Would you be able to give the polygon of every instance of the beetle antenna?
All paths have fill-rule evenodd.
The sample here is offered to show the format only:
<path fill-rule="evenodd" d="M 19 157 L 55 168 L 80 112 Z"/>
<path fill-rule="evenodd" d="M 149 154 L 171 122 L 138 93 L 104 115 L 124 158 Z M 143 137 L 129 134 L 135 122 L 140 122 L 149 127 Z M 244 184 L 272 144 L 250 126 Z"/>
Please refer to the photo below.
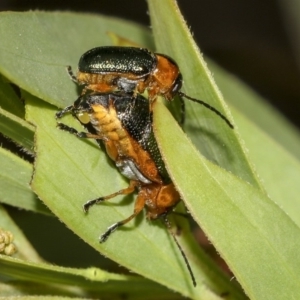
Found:
<path fill-rule="evenodd" d="M 184 125 L 185 121 L 185 103 L 183 99 L 181 98 L 183 97 L 179 97 L 180 103 L 180 123 L 178 123 L 182 126 Z"/>
<path fill-rule="evenodd" d="M 190 275 L 193 283 L 194 288 L 197 285 L 195 277 L 188 260 L 185 253 L 179 243 L 175 235 L 175 234 L 171 229 L 171 225 L 169 220 L 168 219 L 166 213 L 163 217 L 164 222 L 169 232 L 173 238 L 184 260 Z"/>
<path fill-rule="evenodd" d="M 73 82 L 78 83 L 76 76 L 74 74 L 71 66 L 67 66 L 66 69 L 68 74 Z"/>
<path fill-rule="evenodd" d="M 187 98 L 187 99 L 200 104 L 207 108 L 215 113 L 227 123 L 229 127 L 233 129 L 234 128 L 233 124 L 229 121 L 227 117 L 225 117 L 222 113 L 212 106 L 205 102 L 201 100 L 193 98 L 187 95 L 182 92 L 178 92 L 179 96 Z"/>

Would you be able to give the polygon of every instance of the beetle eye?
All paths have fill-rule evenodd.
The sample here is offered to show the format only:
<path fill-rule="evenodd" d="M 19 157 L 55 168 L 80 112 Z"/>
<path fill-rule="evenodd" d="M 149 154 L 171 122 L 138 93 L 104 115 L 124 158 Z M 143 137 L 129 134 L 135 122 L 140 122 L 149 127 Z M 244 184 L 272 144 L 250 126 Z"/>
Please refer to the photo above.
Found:
<path fill-rule="evenodd" d="M 83 124 L 88 124 L 90 122 L 90 118 L 88 113 L 86 112 L 80 112 L 76 114 L 77 117 L 79 121 Z"/>

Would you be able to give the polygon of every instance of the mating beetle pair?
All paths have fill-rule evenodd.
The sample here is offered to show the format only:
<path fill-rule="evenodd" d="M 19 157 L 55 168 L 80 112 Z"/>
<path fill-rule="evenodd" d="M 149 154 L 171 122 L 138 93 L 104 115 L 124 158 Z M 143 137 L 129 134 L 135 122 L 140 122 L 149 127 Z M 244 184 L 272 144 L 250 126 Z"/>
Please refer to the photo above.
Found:
<path fill-rule="evenodd" d="M 58 127 L 81 138 L 91 138 L 103 141 L 108 155 L 115 163 L 120 172 L 131 181 L 128 187 L 113 194 L 88 201 L 84 206 L 85 212 L 94 204 L 113 198 L 118 195 L 124 195 L 132 193 L 137 189 L 138 193 L 133 213 L 127 218 L 111 225 L 100 238 L 100 242 L 104 242 L 116 229 L 130 221 L 145 208 L 147 209 L 147 217 L 152 220 L 162 217 L 183 256 L 192 279 L 194 285 L 197 285 L 189 264 L 174 234 L 171 230 L 167 215 L 180 200 L 180 196 L 172 183 L 166 170 L 153 133 L 152 124 L 152 104 L 160 94 L 168 100 L 172 100 L 177 95 L 182 96 L 199 103 L 210 109 L 222 118 L 229 126 L 233 127 L 225 116 L 205 102 L 187 96 L 180 91 L 182 84 L 182 76 L 177 65 L 172 59 L 165 55 L 153 53 L 146 49 L 141 48 L 107 47 L 98 47 L 87 52 L 80 57 L 77 76 L 73 75 L 70 66 L 68 69 L 69 73 L 74 81 L 81 85 L 85 85 L 82 94 L 73 104 L 58 112 L 55 117 L 60 118 L 69 112 L 76 116 L 82 124 L 91 124 L 93 129 L 88 132 L 78 132 L 74 129 L 58 122 Z M 141 95 L 147 89 L 149 100 Z"/>
<path fill-rule="evenodd" d="M 99 47 L 91 49 L 82 55 L 79 61 L 77 77 L 72 72 L 71 67 L 68 67 L 68 71 L 73 81 L 81 85 L 85 85 L 83 95 L 88 90 L 96 92 L 110 92 L 120 90 L 127 92 L 134 92 L 134 94 L 148 92 L 149 101 L 152 102 L 156 100 L 157 96 L 162 96 L 169 101 L 173 100 L 175 96 L 185 97 L 190 100 L 201 104 L 215 113 L 226 122 L 229 127 L 233 128 L 231 122 L 219 111 L 204 101 L 190 97 L 180 91 L 183 79 L 178 66 L 174 60 L 166 55 L 152 52 L 145 48 L 125 47 Z"/>

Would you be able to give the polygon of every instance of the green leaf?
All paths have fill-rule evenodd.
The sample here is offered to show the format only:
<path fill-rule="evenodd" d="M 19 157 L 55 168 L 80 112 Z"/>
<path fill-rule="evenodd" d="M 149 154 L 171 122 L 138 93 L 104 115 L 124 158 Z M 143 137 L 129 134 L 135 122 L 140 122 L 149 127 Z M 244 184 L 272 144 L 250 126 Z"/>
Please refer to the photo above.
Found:
<path fill-rule="evenodd" d="M 0 109 L 0 132 L 7 137 L 13 140 L 14 142 L 23 147 L 23 150 L 30 154 L 33 154 L 33 144 L 34 130 L 33 126 L 32 126 L 22 119 L 6 111 Z"/>
<path fill-rule="evenodd" d="M 298 266 L 300 258 L 297 253 L 300 246 L 299 229 L 291 219 L 273 202 L 257 189 L 245 182 L 210 162 L 200 155 L 180 129 L 167 110 L 161 103 L 156 103 L 154 110 L 154 121 L 156 128 L 156 136 L 164 154 L 166 162 L 172 178 L 183 198 L 190 212 L 203 229 L 224 258 L 251 299 L 296 299 L 300 297 L 300 288 L 299 284 L 300 274 Z M 177 160 L 183 153 L 189 153 L 183 159 Z M 173 144 L 177 145 L 175 150 Z"/>
<path fill-rule="evenodd" d="M 21 101 L 17 96 L 12 87 L 0 76 L 0 107 L 5 110 L 21 118 L 25 117 L 24 116 L 24 106 Z"/>
<path fill-rule="evenodd" d="M 299 199 L 300 187 L 298 183 L 300 176 L 300 162 L 294 156 L 289 153 L 274 140 L 260 130 L 248 120 L 233 110 L 234 115 L 241 132 L 250 151 L 249 155 L 253 162 L 255 162 L 260 176 L 263 181 L 269 196 L 297 225 L 300 230 L 300 206 Z"/>
<path fill-rule="evenodd" d="M 48 288 L 52 286 L 55 287 L 55 284 L 60 284 L 61 289 L 60 293 L 77 296 L 94 297 L 101 295 L 104 298 L 113 297 L 122 294 L 134 299 L 140 295 L 145 295 L 145 299 L 150 299 L 154 297 L 162 299 L 179 299 L 176 295 L 157 284 L 145 279 L 134 276 L 124 275 L 120 275 L 109 273 L 97 268 L 77 269 L 54 266 L 44 263 L 38 263 L 27 262 L 17 259 L 0 255 L 0 262 L 1 274 L 8 276 L 11 279 L 26 280 L 30 286 L 31 282 L 43 284 L 49 283 Z M 150 298 L 146 296 L 151 294 Z"/>
<path fill-rule="evenodd" d="M 280 206 L 286 214 L 290 216 L 296 224 L 300 227 L 300 207 L 298 199 L 300 192 L 300 187 L 298 183 L 298 178 L 300 178 L 300 165 L 299 161 L 300 155 L 300 137 L 299 132 L 271 107 L 258 95 L 237 79 L 218 67 L 213 65 L 215 77 L 223 92 L 226 99 L 240 110 L 231 109 L 241 134 L 244 139 L 249 150 L 249 156 L 255 164 L 261 178 L 268 193 L 272 200 Z"/>
<path fill-rule="evenodd" d="M 42 213 L 49 214 L 49 212 L 43 204 L 36 197 L 32 191 L 29 184 L 31 180 L 33 168 L 32 165 L 10 152 L 0 147 L 1 174 L 0 172 L 0 202 L 4 203 L 20 208 L 33 211 Z"/>
<path fill-rule="evenodd" d="M 14 281 L 11 280 L 7 283 L 0 283 L 0 287 L 1 293 L 0 299 L 10 300 L 17 299 L 32 300 L 39 299 L 37 300 L 44 299 L 49 299 L 53 300 L 54 298 L 61 300 L 64 296 L 63 300 L 68 299 L 67 296 L 73 297 L 79 294 L 77 288 L 77 293 L 72 291 L 72 288 L 67 289 L 67 288 L 47 283 L 48 284 L 40 284 L 35 282 L 33 283 L 24 280 Z M 56 297 L 47 295 L 60 295 Z M 79 298 L 82 300 L 88 298 Z M 82 293 L 82 297 L 84 297 L 84 293 Z M 72 298 L 72 300 L 76 300 L 76 298 Z"/>

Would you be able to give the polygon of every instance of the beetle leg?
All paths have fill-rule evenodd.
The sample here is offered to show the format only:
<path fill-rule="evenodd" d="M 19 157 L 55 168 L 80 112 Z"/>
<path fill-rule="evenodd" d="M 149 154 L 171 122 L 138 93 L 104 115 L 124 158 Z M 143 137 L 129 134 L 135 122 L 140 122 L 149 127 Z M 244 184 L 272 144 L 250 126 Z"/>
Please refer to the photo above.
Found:
<path fill-rule="evenodd" d="M 82 90 L 81 95 L 87 94 L 85 93 L 89 90 L 88 87 L 84 87 Z"/>
<path fill-rule="evenodd" d="M 129 186 L 126 188 L 114 193 L 107 196 L 101 197 L 91 200 L 90 200 L 83 205 L 83 209 L 85 213 L 88 212 L 89 208 L 95 204 L 111 199 L 119 195 L 127 195 L 133 193 L 138 183 L 136 182 L 138 181 L 131 180 Z"/>
<path fill-rule="evenodd" d="M 71 111 L 72 111 L 73 107 L 73 105 L 69 105 L 71 106 L 68 106 L 65 108 L 59 111 L 55 114 L 56 119 L 60 119 L 61 118 L 67 113 Z"/>
<path fill-rule="evenodd" d="M 87 132 L 79 132 L 74 128 L 68 126 L 62 123 L 57 122 L 57 127 L 61 130 L 68 132 L 74 135 L 79 138 L 87 138 L 98 139 L 102 139 L 102 136 L 96 134 L 92 134 Z"/>
<path fill-rule="evenodd" d="M 73 82 L 78 83 L 77 77 L 75 76 L 72 70 L 71 66 L 67 66 L 66 68 L 67 72 L 68 73 L 70 77 Z"/>
<path fill-rule="evenodd" d="M 123 220 L 113 224 L 107 228 L 106 232 L 100 236 L 100 243 L 101 243 L 105 242 L 110 235 L 117 229 L 130 221 L 138 215 L 143 209 L 145 205 L 146 198 L 144 193 L 139 193 L 139 194 L 136 200 L 133 214 L 131 215 L 127 218 Z"/>

